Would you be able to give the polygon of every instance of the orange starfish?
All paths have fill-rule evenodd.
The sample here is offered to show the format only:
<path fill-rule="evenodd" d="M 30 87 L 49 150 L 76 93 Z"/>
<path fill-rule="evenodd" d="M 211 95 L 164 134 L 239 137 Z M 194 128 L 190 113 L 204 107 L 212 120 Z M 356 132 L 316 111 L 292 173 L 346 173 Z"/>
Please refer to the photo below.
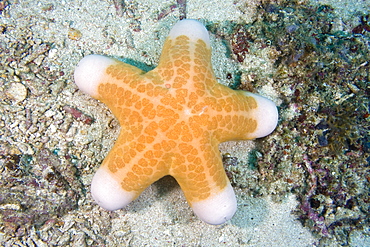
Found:
<path fill-rule="evenodd" d="M 158 67 L 146 73 L 135 67 L 117 60 L 97 55 L 90 55 L 81 60 L 75 71 L 75 82 L 82 91 L 103 102 L 109 107 L 120 122 L 121 132 L 114 146 L 94 176 L 91 187 L 93 198 L 105 209 L 114 210 L 124 207 L 138 196 L 148 186 L 165 175 L 172 175 L 181 187 L 188 202 L 198 217 L 209 224 L 221 224 L 232 217 L 236 210 L 236 199 L 232 188 L 224 170 L 218 147 L 221 142 L 232 140 L 252 139 L 268 135 L 276 127 L 278 116 L 275 104 L 266 98 L 242 91 L 236 91 L 217 83 L 211 64 L 211 51 L 208 33 L 202 24 L 194 20 L 182 20 L 174 26 L 165 42 Z"/>

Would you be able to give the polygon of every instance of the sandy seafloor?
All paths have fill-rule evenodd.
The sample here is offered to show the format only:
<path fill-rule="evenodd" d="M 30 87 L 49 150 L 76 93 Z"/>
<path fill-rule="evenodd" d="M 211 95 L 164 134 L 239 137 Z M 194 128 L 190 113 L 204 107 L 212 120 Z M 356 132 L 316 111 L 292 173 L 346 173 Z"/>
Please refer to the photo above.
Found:
<path fill-rule="evenodd" d="M 83 56 L 90 54 L 102 54 L 132 61 L 150 67 L 156 67 L 163 42 L 171 26 L 179 20 L 179 8 L 175 9 L 160 20 L 156 20 L 160 12 L 168 8 L 175 1 L 125 1 L 132 11 L 119 16 L 112 1 L 85 0 L 69 1 L 42 0 L 38 1 L 10 1 L 2 13 L 0 23 L 4 28 L 0 38 L 1 43 L 13 44 L 12 48 L 22 47 L 21 60 L 26 67 L 32 61 L 32 77 L 21 76 L 26 71 L 1 68 L 1 121 L 0 154 L 27 155 L 34 158 L 27 164 L 35 167 L 29 169 L 35 174 L 35 168 L 39 169 L 40 182 L 48 185 L 23 190 L 24 196 L 32 204 L 32 197 L 38 203 L 48 203 L 38 225 L 26 230 L 27 234 L 22 235 L 18 227 L 10 223 L 2 224 L 0 235 L 0 244 L 6 246 L 221 246 L 314 246 L 318 241 L 310 231 L 301 224 L 291 212 L 298 205 L 294 195 L 288 195 L 277 204 L 268 196 L 256 198 L 245 196 L 242 189 L 235 188 L 238 204 L 238 209 L 233 219 L 221 226 L 207 225 L 194 216 L 175 181 L 167 177 L 152 185 L 135 201 L 126 208 L 112 213 L 105 211 L 94 203 L 89 192 L 89 186 L 94 172 L 111 147 L 119 131 L 118 123 L 104 105 L 79 91 L 73 81 L 73 72 L 76 65 Z M 186 14 L 188 18 L 197 19 L 204 23 L 223 23 L 229 21 L 251 22 L 259 2 L 255 1 L 219 1 L 196 1 L 188 0 Z M 211 34 L 213 53 L 213 66 L 220 83 L 227 83 L 226 74 L 239 68 L 237 63 L 225 55 L 227 51 L 221 39 Z M 369 13 L 369 1 L 338 1 L 321 0 L 311 2 L 330 4 L 345 23 L 353 21 L 352 15 L 357 12 Z M 248 159 L 248 152 L 255 146 L 253 141 L 224 143 L 220 148 L 221 153 L 228 153 L 242 160 Z M 37 207 L 41 205 L 27 205 L 1 198 L 0 211 L 9 210 L 38 213 Z M 273 69 L 273 62 L 261 53 L 261 57 L 247 56 L 249 68 L 261 68 L 266 74 Z M 94 120 L 92 124 L 75 119 L 66 113 L 66 106 L 79 110 Z M 259 93 L 275 101 L 277 105 L 281 104 L 278 93 L 268 84 L 258 89 Z M 351 246 L 370 246 L 369 233 L 364 231 L 351 239 Z M 69 189 L 57 189 L 53 184 L 53 179 L 46 176 L 47 170 L 52 170 Z M 40 150 L 49 150 L 61 159 L 46 158 L 46 163 L 40 166 Z M 75 203 L 72 209 L 55 209 L 59 203 L 62 208 L 69 203 Z M 2 179 L 7 171 L 3 158 L 1 165 Z M 2 196 L 6 194 L 6 183 L 1 183 Z M 75 170 L 64 171 L 70 164 L 74 164 Z M 27 225 L 27 217 L 23 215 L 21 223 Z M 20 186 L 32 182 L 19 180 Z M 63 168 L 55 168 L 50 162 L 58 164 Z M 239 7 L 249 10 L 242 13 Z M 72 194 L 71 201 L 64 199 Z M 0 57 L 8 56 L 5 52 Z"/>

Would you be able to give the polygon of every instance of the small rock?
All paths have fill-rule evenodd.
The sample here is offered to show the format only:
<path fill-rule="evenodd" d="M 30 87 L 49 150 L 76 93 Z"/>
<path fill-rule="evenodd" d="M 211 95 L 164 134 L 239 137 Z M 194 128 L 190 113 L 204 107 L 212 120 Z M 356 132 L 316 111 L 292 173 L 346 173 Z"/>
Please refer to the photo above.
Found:
<path fill-rule="evenodd" d="M 82 33 L 78 30 L 74 28 L 70 28 L 68 32 L 68 37 L 69 39 L 76 40 L 76 41 L 80 39 L 82 37 Z"/>
<path fill-rule="evenodd" d="M 6 94 L 6 95 L 14 101 L 14 103 L 18 103 L 24 100 L 27 96 L 27 90 L 25 86 L 21 83 L 15 82 L 17 83 L 12 83 L 10 87 L 7 89 Z"/>

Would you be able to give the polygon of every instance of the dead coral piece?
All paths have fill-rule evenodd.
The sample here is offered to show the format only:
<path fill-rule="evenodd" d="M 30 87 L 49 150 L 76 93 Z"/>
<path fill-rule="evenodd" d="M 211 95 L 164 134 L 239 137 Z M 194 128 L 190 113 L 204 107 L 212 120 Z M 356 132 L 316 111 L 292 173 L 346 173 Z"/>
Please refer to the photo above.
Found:
<path fill-rule="evenodd" d="M 2 179 L 0 183 L 1 187 L 7 190 L 0 190 L 0 203 L 2 222 L 0 222 L 0 226 L 7 234 L 7 236 L 19 238 L 27 235 L 31 228 L 40 226 L 51 217 L 58 215 L 60 216 L 73 209 L 76 208 L 80 192 L 72 190 L 69 183 L 56 168 L 60 165 L 59 158 L 48 150 L 44 149 L 39 152 L 36 156 L 24 155 L 14 155 L 8 154 L 0 156 L 0 160 L 5 163 L 5 171 L 2 171 Z M 51 197 L 47 196 L 51 193 Z"/>
<path fill-rule="evenodd" d="M 177 0 L 177 3 L 175 4 L 170 5 L 160 11 L 155 20 L 160 20 L 164 18 L 174 11 L 177 7 L 179 11 L 179 20 L 187 19 L 186 18 L 186 7 L 187 3 L 186 0 Z"/>
<path fill-rule="evenodd" d="M 63 110 L 67 112 L 68 113 L 72 114 L 73 117 L 78 120 L 86 124 L 91 125 L 93 122 L 93 118 L 85 114 L 79 110 L 75 108 L 71 107 L 67 105 L 65 105 L 64 107 L 63 105 Z"/>
<path fill-rule="evenodd" d="M 214 25 L 212 31 L 225 39 L 232 40 L 230 50 L 237 60 L 242 61 L 245 54 L 254 50 L 267 48 L 274 53 L 275 73 L 270 76 L 274 82 L 273 87 L 281 96 L 283 102 L 280 107 L 281 117 L 280 124 L 272 135 L 256 143 L 260 154 L 256 159 L 257 170 L 246 169 L 249 164 L 239 163 L 236 167 L 229 165 L 230 158 L 226 159 L 228 174 L 235 186 L 246 188 L 245 192 L 254 196 L 272 195 L 275 200 L 280 200 L 288 193 L 294 193 L 300 199 L 300 204 L 296 211 L 296 216 L 320 238 L 320 245 L 328 245 L 334 242 L 338 245 L 348 245 L 351 231 L 363 229 L 369 225 L 369 198 L 368 194 L 370 166 L 369 75 L 369 36 L 367 31 L 368 19 L 362 18 L 360 26 L 354 28 L 355 32 L 337 31 L 332 25 L 336 17 L 333 9 L 329 6 L 312 6 L 290 1 L 264 1 L 258 11 L 255 22 L 251 25 L 228 23 L 232 30 L 219 24 Z M 254 88 L 260 88 L 262 83 L 257 77 L 253 81 Z M 251 176 L 247 179 L 240 175 L 241 170 L 243 176 Z"/>
<path fill-rule="evenodd" d="M 137 14 L 137 3 L 131 0 L 129 0 L 126 2 L 123 0 L 113 0 L 114 8 L 115 6 L 117 16 L 122 17 L 123 17 L 125 14 L 127 18 L 131 20 L 130 24 L 130 28 L 135 32 L 137 32 L 141 31 L 140 15 L 139 17 Z"/>
<path fill-rule="evenodd" d="M 122 17 L 123 17 L 123 15 L 126 10 L 126 5 L 124 0 L 113 0 L 114 8 L 115 6 L 117 16 Z"/>

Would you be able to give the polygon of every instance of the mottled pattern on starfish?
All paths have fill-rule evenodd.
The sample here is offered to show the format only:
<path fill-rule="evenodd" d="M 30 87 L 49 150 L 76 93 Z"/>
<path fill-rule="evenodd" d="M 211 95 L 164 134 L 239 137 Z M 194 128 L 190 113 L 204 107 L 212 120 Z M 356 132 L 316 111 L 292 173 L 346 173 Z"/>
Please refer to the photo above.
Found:
<path fill-rule="evenodd" d="M 79 88 L 106 104 L 117 118 L 121 126 L 120 134 L 114 146 L 95 175 L 92 184 L 92 193 L 95 200 L 103 207 L 110 210 L 115 210 L 123 207 L 136 198 L 148 186 L 165 175 L 171 175 L 177 180 L 194 212 L 204 221 L 211 224 L 220 224 L 231 218 L 236 209 L 236 199 L 224 170 L 218 147 L 219 143 L 230 140 L 252 139 L 264 136 L 273 131 L 277 122 L 277 110 L 272 102 L 262 97 L 243 91 L 236 91 L 217 83 L 211 64 L 211 50 L 207 31 L 199 22 L 192 20 L 185 20 L 179 22 L 174 26 L 165 42 L 158 67 L 146 73 L 135 67 L 114 59 L 96 55 L 87 56 L 79 64 L 75 73 L 75 79 Z"/>

